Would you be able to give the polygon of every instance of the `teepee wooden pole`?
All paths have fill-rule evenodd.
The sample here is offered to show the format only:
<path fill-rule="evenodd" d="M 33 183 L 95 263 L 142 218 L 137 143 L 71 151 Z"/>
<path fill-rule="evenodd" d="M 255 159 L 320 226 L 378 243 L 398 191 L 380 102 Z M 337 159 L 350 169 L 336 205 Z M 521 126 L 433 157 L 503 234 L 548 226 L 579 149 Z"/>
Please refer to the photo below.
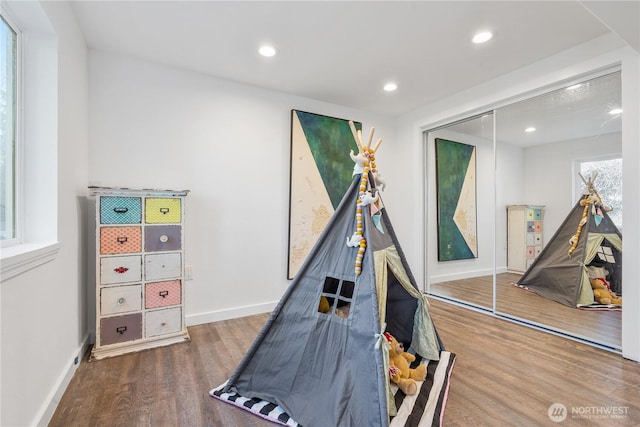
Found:
<path fill-rule="evenodd" d="M 380 140 L 379 138 L 375 145 L 371 151 L 375 153 L 379 147 L 382 142 L 382 141 L 381 137 Z"/>
<path fill-rule="evenodd" d="M 367 145 L 367 147 L 371 148 L 371 146 L 373 139 L 374 132 L 375 128 L 373 126 L 370 131 L 369 138 Z"/>
<path fill-rule="evenodd" d="M 349 126 L 353 135 L 355 141 L 358 147 L 360 152 L 362 152 L 362 147 L 360 139 L 357 131 L 353 122 L 354 121 L 349 121 Z"/>

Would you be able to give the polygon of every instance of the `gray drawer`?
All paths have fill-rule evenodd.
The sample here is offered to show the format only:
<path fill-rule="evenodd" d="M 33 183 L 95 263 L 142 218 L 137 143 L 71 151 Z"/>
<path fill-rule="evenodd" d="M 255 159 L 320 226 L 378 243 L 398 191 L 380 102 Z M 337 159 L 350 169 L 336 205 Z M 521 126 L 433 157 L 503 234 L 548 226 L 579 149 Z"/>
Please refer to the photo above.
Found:
<path fill-rule="evenodd" d="M 142 338 L 142 313 L 135 313 L 126 315 L 100 319 L 100 344 L 101 346 L 124 342 L 131 341 Z"/>
<path fill-rule="evenodd" d="M 160 226 L 145 226 L 145 251 L 149 252 L 160 251 L 173 251 L 180 250 L 182 245 L 182 230 L 180 225 L 164 225 Z"/>

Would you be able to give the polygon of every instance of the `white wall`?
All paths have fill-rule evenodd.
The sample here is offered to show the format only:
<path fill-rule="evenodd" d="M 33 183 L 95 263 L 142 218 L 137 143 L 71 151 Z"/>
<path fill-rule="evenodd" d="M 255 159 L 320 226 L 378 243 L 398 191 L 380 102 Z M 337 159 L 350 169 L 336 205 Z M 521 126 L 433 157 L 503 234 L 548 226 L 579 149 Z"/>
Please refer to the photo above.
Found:
<path fill-rule="evenodd" d="M 423 171 L 424 145 L 422 139 L 422 131 L 505 105 L 546 88 L 554 87 L 560 82 L 580 77 L 616 65 L 621 67 L 623 76 L 622 87 L 624 112 L 622 138 L 622 151 L 625 164 L 638 165 L 640 154 L 637 142 L 640 138 L 640 122 L 634 119 L 640 115 L 639 54 L 615 36 L 607 35 L 528 66 L 399 117 L 396 122 L 398 144 L 393 151 L 395 161 L 405 166 L 393 169 L 393 180 L 403 182 L 412 194 L 420 195 L 423 187 Z M 416 235 L 425 236 L 425 220 L 419 206 L 412 210 L 404 210 L 394 215 L 395 227 L 401 241 L 405 242 L 404 250 L 412 266 L 423 266 L 425 257 L 425 242 Z M 625 308 L 623 312 L 622 352 L 625 357 L 640 361 L 640 333 L 637 327 L 640 322 L 640 287 L 625 287 Z M 639 204 L 640 173 L 636 167 L 625 167 L 623 178 L 626 216 L 638 214 Z M 640 229 L 635 220 L 626 220 L 625 224 L 624 249 L 626 259 L 634 260 L 640 257 Z M 635 277 L 640 277 L 640 264 L 632 262 L 623 263 L 623 276 L 633 281 Z M 420 273 L 420 268 L 413 268 L 416 274 Z M 429 273 L 424 273 L 422 278 L 427 277 Z M 626 227 L 631 221 L 632 227 Z"/>
<path fill-rule="evenodd" d="M 83 238 L 84 203 L 81 197 L 87 182 L 88 80 L 85 43 L 68 4 L 44 1 L 41 5 L 49 19 L 57 37 L 57 86 L 52 89 L 57 92 L 57 147 L 52 147 L 58 162 L 57 193 L 49 207 L 52 215 L 57 215 L 57 236 L 60 243 L 60 251 L 54 260 L 18 276 L 2 281 L 1 315 L 2 319 L 2 357 L 1 361 L 2 389 L 0 405 L 2 409 L 0 424 L 6 426 L 46 425 L 64 388 L 74 371 L 74 358 L 82 355 L 87 337 L 85 271 L 86 260 Z"/>
<path fill-rule="evenodd" d="M 234 83 L 203 75 L 96 51 L 89 53 L 90 85 L 90 123 L 89 180 L 92 185 L 180 189 L 192 190 L 186 201 L 185 264 L 192 266 L 194 280 L 186 282 L 186 316 L 188 325 L 268 311 L 275 305 L 288 285 L 287 274 L 290 147 L 290 110 L 295 109 L 363 122 L 364 134 L 372 126 L 376 128 L 375 136 L 384 139 L 377 156 L 379 168 L 384 175 L 386 154 L 394 145 L 393 119 L 334 105 Z M 402 191 L 396 186 L 392 191 Z"/>

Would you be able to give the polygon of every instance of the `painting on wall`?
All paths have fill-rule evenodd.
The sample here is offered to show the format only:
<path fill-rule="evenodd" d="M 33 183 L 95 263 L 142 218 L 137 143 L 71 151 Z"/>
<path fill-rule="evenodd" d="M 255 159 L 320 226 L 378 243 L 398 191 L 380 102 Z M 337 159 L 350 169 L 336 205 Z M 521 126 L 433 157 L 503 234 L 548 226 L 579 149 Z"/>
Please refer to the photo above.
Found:
<path fill-rule="evenodd" d="M 359 151 L 350 128 L 348 119 L 341 119 L 292 109 L 291 126 L 290 212 L 289 225 L 289 234 L 288 279 L 292 279 L 299 269 L 331 217 L 352 181 L 353 163 L 349 155 L 350 150 Z M 362 124 L 354 122 L 356 129 L 361 130 Z"/>
<path fill-rule="evenodd" d="M 476 205 L 476 146 L 465 144 L 444 139 L 435 138 L 436 166 L 437 222 L 438 246 L 438 261 L 445 261 L 478 258 Z"/>

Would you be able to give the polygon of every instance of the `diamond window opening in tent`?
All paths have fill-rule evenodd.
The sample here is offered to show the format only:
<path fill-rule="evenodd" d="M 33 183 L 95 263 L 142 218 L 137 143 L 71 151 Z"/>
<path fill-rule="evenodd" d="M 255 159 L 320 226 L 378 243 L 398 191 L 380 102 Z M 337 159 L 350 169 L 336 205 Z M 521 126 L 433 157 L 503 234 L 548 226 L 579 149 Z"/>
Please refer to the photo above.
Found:
<path fill-rule="evenodd" d="M 598 258 L 602 260 L 603 261 L 610 263 L 616 263 L 616 261 L 612 251 L 610 247 L 606 246 L 600 246 L 598 250 Z"/>
<path fill-rule="evenodd" d="M 345 319 L 349 318 L 351 302 L 352 301 L 355 283 L 351 281 L 343 280 L 328 276 L 324 280 L 323 289 L 318 306 L 318 312 L 328 315 L 332 315 L 341 318 Z"/>

